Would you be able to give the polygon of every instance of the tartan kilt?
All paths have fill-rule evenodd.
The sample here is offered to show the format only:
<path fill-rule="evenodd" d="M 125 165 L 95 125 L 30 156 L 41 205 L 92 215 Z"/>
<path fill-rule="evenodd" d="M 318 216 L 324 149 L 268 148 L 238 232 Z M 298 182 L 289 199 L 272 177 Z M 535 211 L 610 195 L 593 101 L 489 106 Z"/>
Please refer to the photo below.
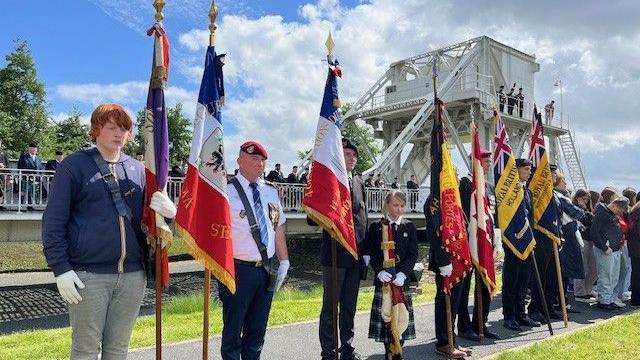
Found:
<path fill-rule="evenodd" d="M 370 316 L 370 322 L 368 338 L 373 339 L 378 342 L 389 342 L 385 325 L 381 315 L 382 297 L 382 286 L 376 284 Z M 415 339 L 416 335 L 411 294 L 405 290 L 405 296 L 406 304 L 409 315 L 409 322 L 407 328 L 402 335 L 401 340 L 406 340 Z"/>

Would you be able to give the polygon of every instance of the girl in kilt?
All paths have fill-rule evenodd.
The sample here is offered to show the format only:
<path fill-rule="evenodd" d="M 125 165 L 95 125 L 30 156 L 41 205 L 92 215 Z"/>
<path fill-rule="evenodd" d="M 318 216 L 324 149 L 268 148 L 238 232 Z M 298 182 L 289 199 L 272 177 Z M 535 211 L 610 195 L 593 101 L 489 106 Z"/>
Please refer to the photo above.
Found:
<path fill-rule="evenodd" d="M 385 346 L 385 359 L 390 360 L 402 359 L 402 345 L 405 340 L 415 339 L 414 315 L 407 277 L 412 272 L 418 256 L 417 235 L 414 224 L 403 218 L 406 205 L 406 196 L 402 191 L 392 190 L 387 195 L 385 201 L 386 216 L 370 225 L 367 238 L 370 239 L 371 253 L 371 264 L 376 276 L 374 281 L 375 291 L 370 317 L 370 324 L 368 337 L 378 342 L 383 342 Z"/>

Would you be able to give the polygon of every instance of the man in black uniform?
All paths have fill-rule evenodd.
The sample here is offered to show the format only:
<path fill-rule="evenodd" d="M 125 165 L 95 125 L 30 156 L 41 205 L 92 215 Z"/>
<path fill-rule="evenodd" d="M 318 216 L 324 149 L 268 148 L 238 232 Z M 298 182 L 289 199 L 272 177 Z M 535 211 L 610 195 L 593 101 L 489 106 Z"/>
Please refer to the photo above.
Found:
<path fill-rule="evenodd" d="M 424 212 L 426 223 L 426 229 L 427 237 L 430 241 L 429 252 L 429 261 L 428 270 L 435 272 L 436 291 L 435 302 L 435 312 L 436 352 L 454 359 L 461 359 L 470 354 L 470 349 L 459 347 L 456 343 L 454 332 L 452 342 L 454 347 L 450 349 L 448 339 L 446 301 L 446 295 L 444 291 L 444 277 L 452 274 L 453 268 L 449 254 L 444 249 L 439 235 L 437 230 L 440 224 L 438 208 L 440 207 L 439 201 L 434 203 L 433 198 L 435 194 L 431 193 L 426 200 L 424 207 Z M 451 305 L 451 309 L 456 309 L 459 307 L 461 292 L 462 282 L 458 282 L 452 286 L 450 299 Z M 457 312 L 452 310 L 451 314 L 452 320 L 451 320 L 454 325 Z"/>
<path fill-rule="evenodd" d="M 60 164 L 64 158 L 63 152 L 59 150 L 55 152 L 55 158 L 46 162 L 45 166 L 45 170 L 47 170 L 56 171 L 58 164 Z"/>
<path fill-rule="evenodd" d="M 524 96 L 522 92 L 523 88 L 519 88 L 519 91 L 517 95 L 516 94 L 517 105 L 518 103 L 519 117 L 522 118 L 523 116 L 523 110 Z"/>
<path fill-rule="evenodd" d="M 281 164 L 277 163 L 274 170 L 270 171 L 268 175 L 265 178 L 265 180 L 270 182 L 277 183 L 282 183 L 286 182 L 284 178 L 283 174 L 281 170 Z"/>
<path fill-rule="evenodd" d="M 407 190 L 409 190 L 409 194 L 410 211 L 412 212 L 416 212 L 416 203 L 418 198 L 418 194 L 417 190 L 419 190 L 419 186 L 416 181 L 415 175 L 411 175 L 409 180 L 406 185 L 407 186 Z"/>
<path fill-rule="evenodd" d="M 521 325 L 533 327 L 541 326 L 539 322 L 531 320 L 525 313 L 525 299 L 530 277 L 531 277 L 532 265 L 531 254 L 524 261 L 519 259 L 506 244 L 503 243 L 505 258 L 503 268 L 503 286 L 502 297 L 503 303 L 504 327 L 516 331 L 522 331 Z M 533 224 L 532 201 L 532 196 L 526 184 L 531 174 L 531 167 L 532 163 L 528 159 L 518 158 L 516 164 L 518 171 L 520 183 L 524 190 L 524 204 L 526 211 L 530 226 Z"/>
<path fill-rule="evenodd" d="M 468 308 L 469 295 L 473 271 L 466 276 L 462 282 L 460 304 L 458 308 L 458 324 L 457 322 L 458 335 L 469 340 L 476 341 L 480 341 L 479 333 L 478 314 L 479 307 L 477 294 L 474 290 L 474 299 L 473 320 L 471 320 Z M 483 332 L 485 337 L 491 339 L 501 339 L 498 335 L 486 329 L 486 324 L 490 308 L 491 298 L 489 290 L 483 281 L 476 282 L 476 286 L 481 286 L 481 291 L 483 310 L 482 318 L 483 320 Z M 470 214 L 470 205 L 472 193 L 472 183 L 471 174 L 462 178 L 460 182 L 460 192 L 462 207 L 468 225 Z M 486 150 L 481 149 L 482 167 L 485 174 L 491 167 L 491 152 Z M 488 199 L 495 192 L 495 188 L 489 182 L 485 182 L 485 195 Z M 490 214 L 491 227 L 489 235 L 493 238 L 493 225 L 494 223 L 493 214 Z M 497 246 L 494 241 L 494 247 Z"/>
<path fill-rule="evenodd" d="M 516 84 L 514 83 L 512 87 L 508 93 L 506 94 L 507 98 L 507 107 L 508 113 L 509 115 L 513 115 L 513 109 L 516 102 L 516 99 L 514 93 Z"/>
<path fill-rule="evenodd" d="M 339 320 L 340 360 L 358 360 L 362 358 L 355 352 L 352 344 L 354 337 L 354 320 L 361 276 L 366 276 L 367 266 L 370 258 L 365 239 L 367 224 L 367 212 L 364 199 L 365 192 L 363 181 L 352 173 L 358 158 L 358 150 L 356 146 L 350 139 L 344 138 L 342 143 L 351 192 L 353 222 L 358 252 L 358 259 L 354 258 L 344 247 L 336 244 L 337 250 L 337 295 L 339 310 L 338 318 Z M 321 251 L 321 261 L 323 268 L 323 303 L 320 315 L 319 335 L 322 352 L 321 357 L 326 360 L 337 360 L 339 355 L 334 353 L 334 332 L 332 302 L 333 295 L 331 242 L 336 241 L 324 230 Z"/>
<path fill-rule="evenodd" d="M 298 174 L 297 176 L 298 168 L 297 166 L 293 166 L 292 171 L 288 176 L 287 178 L 287 182 L 290 183 L 299 183 Z"/>
<path fill-rule="evenodd" d="M 497 94 L 499 102 L 499 107 L 500 113 L 503 113 L 504 111 L 504 107 L 506 100 L 506 96 L 504 92 L 504 85 L 501 85 Z"/>

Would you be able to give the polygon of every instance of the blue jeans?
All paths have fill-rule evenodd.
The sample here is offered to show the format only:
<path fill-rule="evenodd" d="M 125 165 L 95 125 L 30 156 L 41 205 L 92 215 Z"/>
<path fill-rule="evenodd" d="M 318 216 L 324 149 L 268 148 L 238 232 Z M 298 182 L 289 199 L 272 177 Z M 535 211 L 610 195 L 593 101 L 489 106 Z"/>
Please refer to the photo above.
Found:
<path fill-rule="evenodd" d="M 84 284 L 86 288 L 77 290 L 83 299 L 77 304 L 69 304 L 69 317 L 72 330 L 72 348 L 70 359 L 75 360 L 98 359 L 98 355 L 102 353 L 102 360 L 115 360 L 126 359 L 132 330 L 139 312 L 146 285 L 146 277 L 144 271 L 118 274 L 100 274 L 83 271 L 78 271 L 77 275 Z"/>
<path fill-rule="evenodd" d="M 618 280 L 614 290 L 614 295 L 619 298 L 621 298 L 624 292 L 629 290 L 630 284 L 630 274 L 631 276 L 630 266 L 631 264 L 626 243 L 620 250 L 620 272 Z"/>
<path fill-rule="evenodd" d="M 257 267 L 236 263 L 235 267 L 236 273 L 236 293 L 232 294 L 224 285 L 218 282 L 219 297 L 223 305 L 223 323 L 221 353 L 223 360 L 259 360 L 263 345 L 273 296 L 273 292 L 268 290 L 269 276 L 263 267 Z"/>
<path fill-rule="evenodd" d="M 620 262 L 621 251 L 615 251 L 610 255 L 606 255 L 600 248 L 594 248 L 594 254 L 596 258 L 596 262 L 598 277 L 597 284 L 598 302 L 602 304 L 611 304 L 617 297 L 614 291 L 619 279 L 621 263 Z"/>

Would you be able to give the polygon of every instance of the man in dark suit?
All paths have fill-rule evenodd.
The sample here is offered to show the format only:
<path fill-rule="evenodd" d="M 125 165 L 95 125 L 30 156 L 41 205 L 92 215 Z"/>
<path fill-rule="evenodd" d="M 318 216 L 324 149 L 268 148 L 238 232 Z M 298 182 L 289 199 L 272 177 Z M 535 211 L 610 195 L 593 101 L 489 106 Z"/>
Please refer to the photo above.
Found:
<path fill-rule="evenodd" d="M 38 150 L 38 146 L 34 143 L 30 143 L 28 146 L 28 151 L 20 156 L 18 163 L 18 169 L 22 169 L 23 178 L 22 179 L 22 192 L 27 195 L 27 210 L 33 210 L 32 206 L 35 195 L 36 187 L 36 182 L 31 178 L 25 175 L 32 175 L 37 174 L 37 172 L 44 169 L 41 159 L 37 156 Z M 22 201 L 24 204 L 24 194 L 22 197 Z"/>
<path fill-rule="evenodd" d="M 288 176 L 287 179 L 287 183 L 293 183 L 291 184 L 299 183 L 298 174 L 297 176 L 298 168 L 297 166 L 293 166 L 292 171 Z"/>
<path fill-rule="evenodd" d="M 64 158 L 63 152 L 59 150 L 55 152 L 55 158 L 46 162 L 45 166 L 45 170 L 56 171 L 58 165 Z"/>
<path fill-rule="evenodd" d="M 474 297 L 473 320 L 471 320 L 468 309 L 469 295 L 473 271 L 466 275 L 462 282 L 460 306 L 458 308 L 458 324 L 457 322 L 458 335 L 469 340 L 476 341 L 480 341 L 479 332 L 479 316 L 478 312 L 479 308 L 477 292 L 474 292 Z M 481 297 L 483 308 L 483 332 L 485 337 L 491 339 L 501 339 L 498 335 L 486 329 L 486 325 L 490 308 L 491 298 L 488 288 L 483 281 L 476 282 L 476 286 L 481 286 Z M 462 178 L 460 182 L 460 190 L 461 202 L 467 224 L 470 218 L 470 211 L 472 191 L 472 181 L 471 174 Z M 481 162 L 484 173 L 488 172 L 492 164 L 490 151 L 481 149 Z M 494 187 L 485 181 L 485 197 L 489 198 L 491 194 L 495 191 Z M 493 225 L 494 223 L 493 214 L 490 214 L 491 227 L 489 235 L 493 238 Z M 494 242 L 494 248 L 499 245 Z"/>
<path fill-rule="evenodd" d="M 305 184 L 307 183 L 308 179 L 309 171 L 309 167 L 305 167 L 304 172 L 301 176 L 299 182 Z"/>
<path fill-rule="evenodd" d="M 284 183 L 286 182 L 284 178 L 283 174 L 281 170 L 281 166 L 279 163 L 275 165 L 275 169 L 269 172 L 269 173 L 265 178 L 265 180 L 270 182 L 277 183 Z"/>
<path fill-rule="evenodd" d="M 365 240 L 367 228 L 367 215 L 364 185 L 360 177 L 352 175 L 359 154 L 356 145 L 349 139 L 344 138 L 343 143 L 343 151 L 351 189 L 352 214 L 358 253 L 358 259 L 354 258 L 344 247 L 337 245 L 337 255 L 336 259 L 337 271 L 337 295 L 339 310 L 338 320 L 339 318 L 340 360 L 348 360 L 361 359 L 360 355 L 356 353 L 352 344 L 354 337 L 354 320 L 361 277 L 366 276 L 367 266 L 370 260 L 368 247 Z M 334 353 L 333 331 L 334 332 L 332 303 L 333 295 L 331 242 L 335 241 L 324 230 L 321 251 L 321 261 L 323 268 L 323 303 L 320 315 L 319 337 L 322 350 L 321 355 L 324 360 L 337 360 L 339 355 Z"/>
<path fill-rule="evenodd" d="M 504 111 L 504 107 L 506 100 L 506 96 L 504 92 L 504 85 L 501 85 L 497 94 L 499 102 L 499 105 L 500 113 L 503 113 Z"/>
<path fill-rule="evenodd" d="M 415 175 L 411 175 L 409 181 L 407 181 L 406 186 L 408 191 L 409 203 L 409 210 L 412 212 L 416 212 L 416 203 L 417 203 L 419 186 L 417 182 L 416 181 Z"/>
<path fill-rule="evenodd" d="M 170 174 L 171 177 L 177 177 L 182 178 L 186 176 L 186 174 L 184 168 L 184 162 L 182 159 L 178 159 L 174 165 L 171 169 Z"/>

